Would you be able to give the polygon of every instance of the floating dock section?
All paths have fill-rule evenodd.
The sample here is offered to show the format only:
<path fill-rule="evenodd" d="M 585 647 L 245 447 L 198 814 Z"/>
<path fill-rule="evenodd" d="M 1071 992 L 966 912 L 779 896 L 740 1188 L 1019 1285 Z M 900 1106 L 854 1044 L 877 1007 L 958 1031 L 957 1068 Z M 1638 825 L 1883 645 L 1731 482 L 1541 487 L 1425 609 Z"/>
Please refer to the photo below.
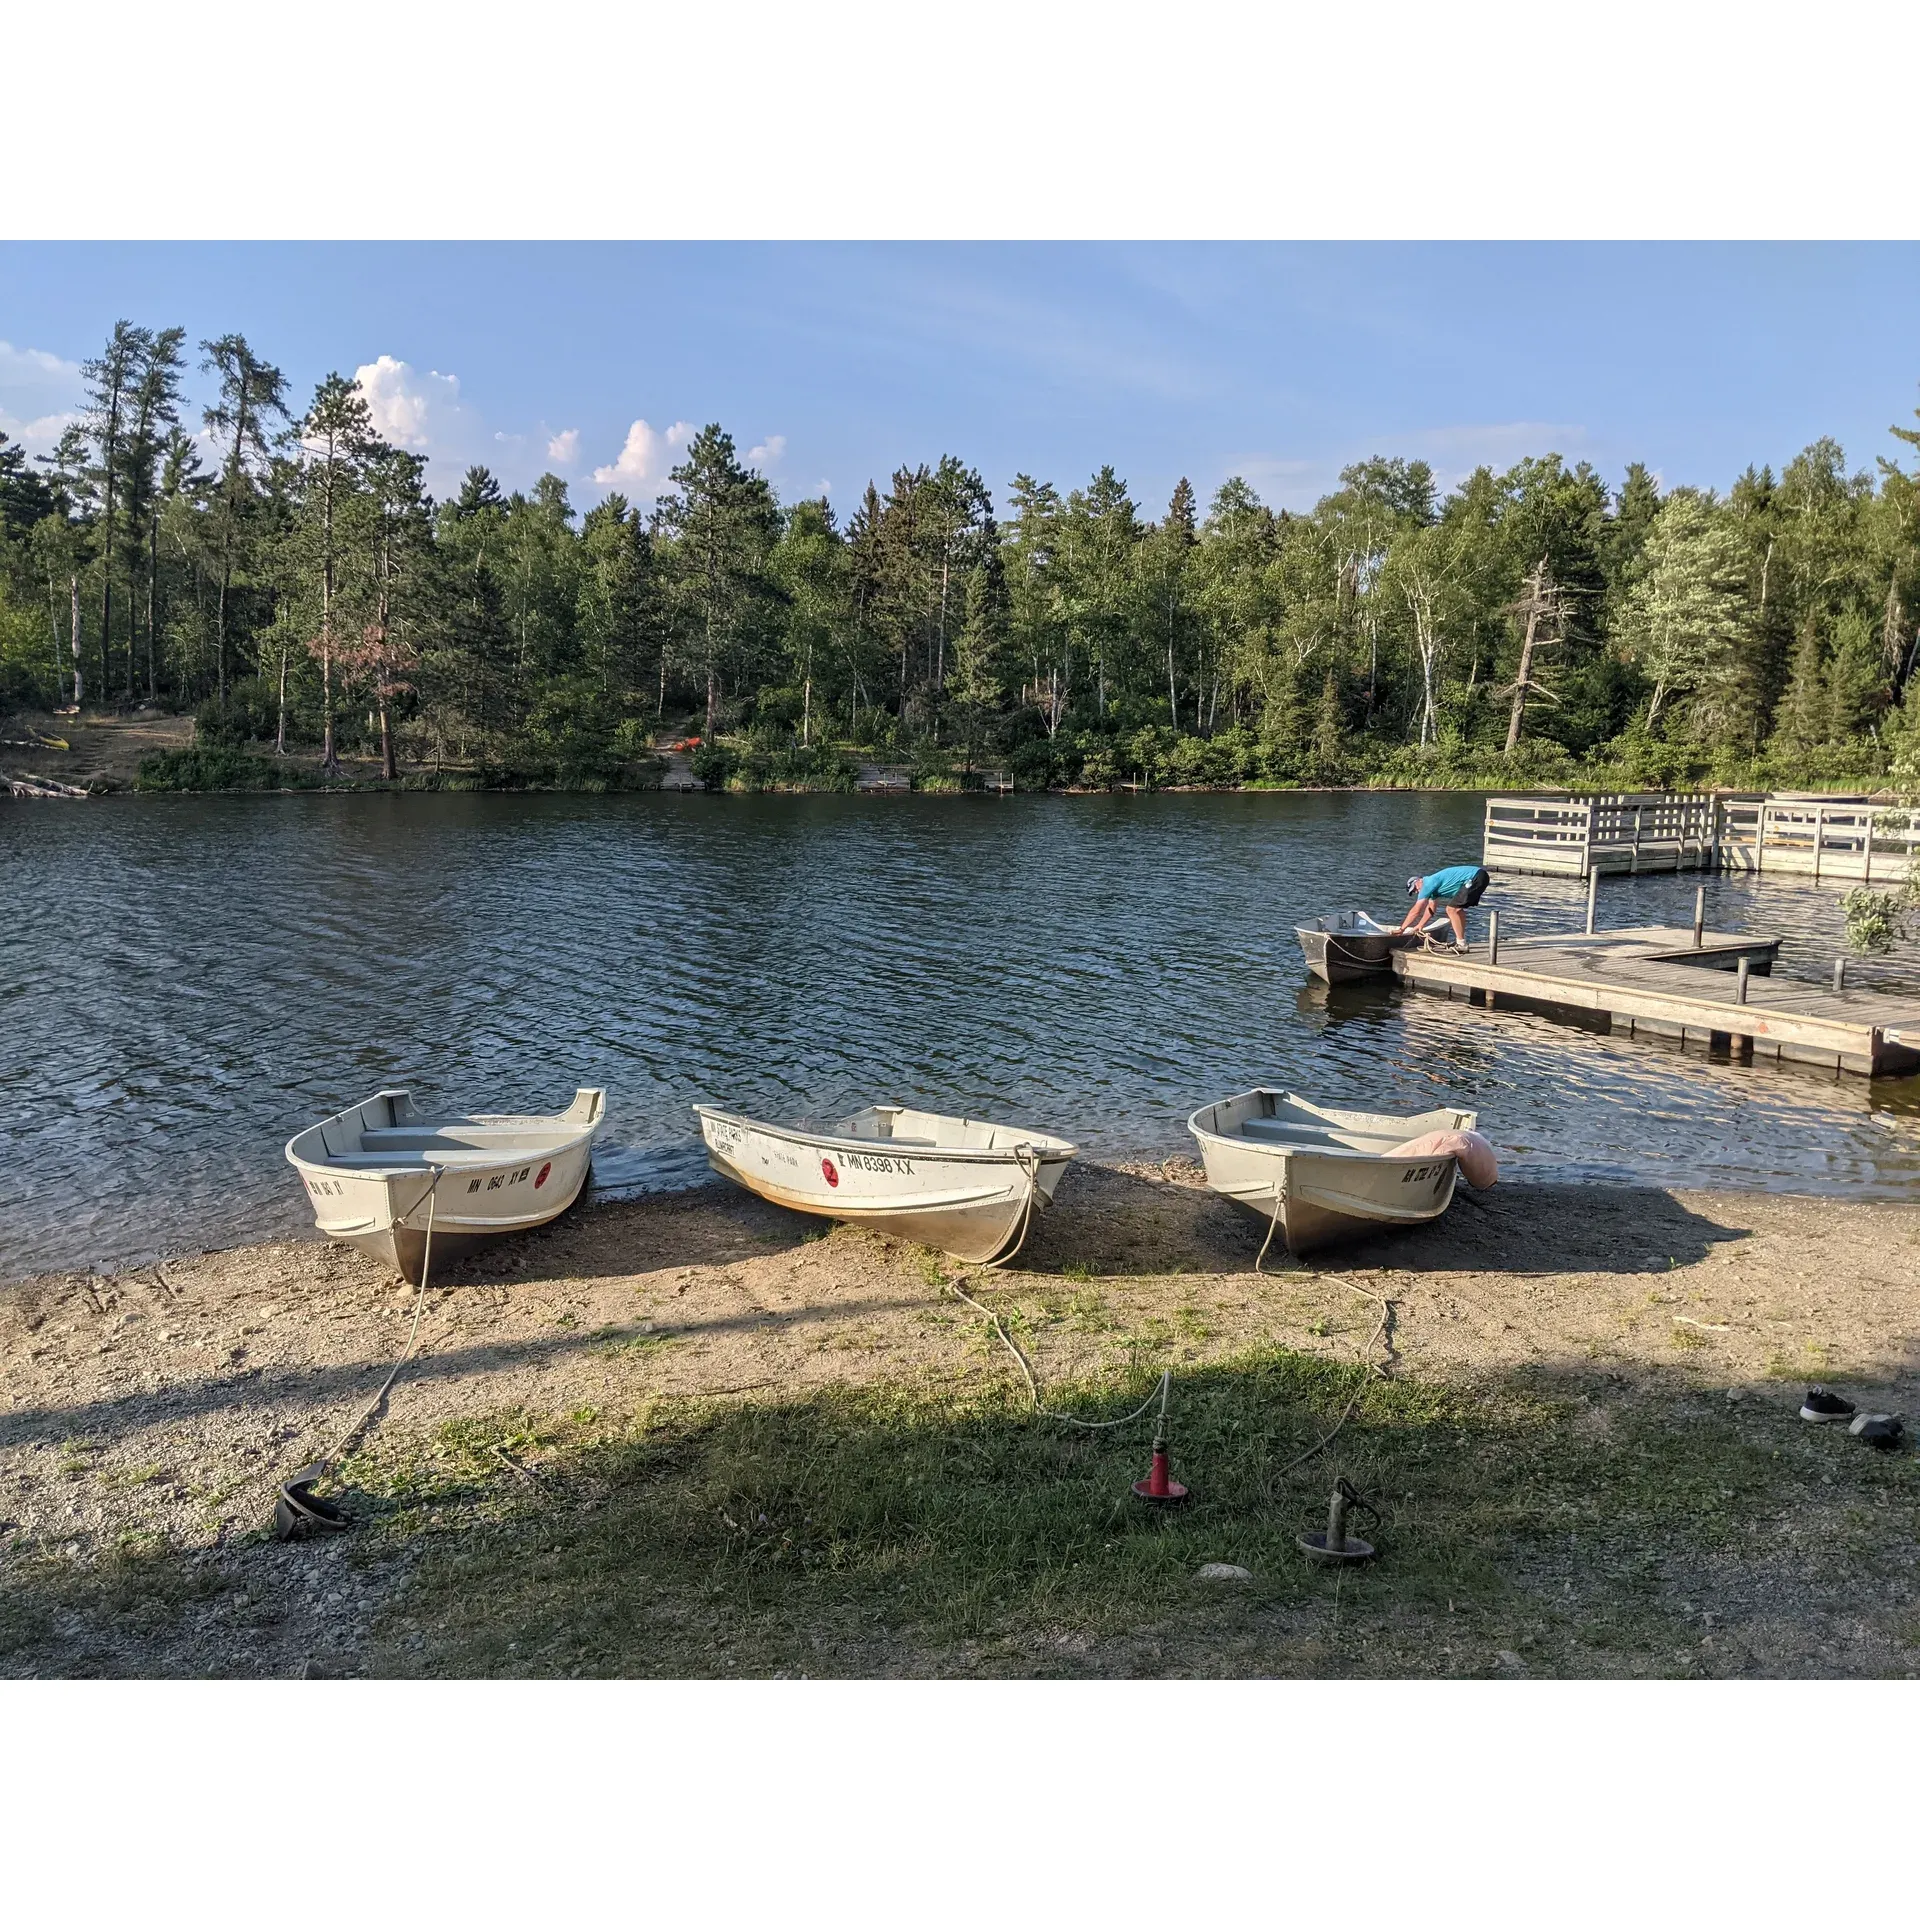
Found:
<path fill-rule="evenodd" d="M 1914 810 L 1856 800 L 1618 793 L 1590 795 L 1497 797 L 1486 802 L 1482 863 L 1491 870 L 1584 879 L 1594 872 L 1606 875 L 1705 869 L 1791 874 L 1864 885 L 1902 883 L 1914 870 L 1920 847 L 1920 822 Z"/>
<path fill-rule="evenodd" d="M 1455 955 L 1443 947 L 1394 954 L 1394 976 L 1405 984 L 1490 1008 L 1524 1009 L 1597 1022 L 1606 1030 L 1658 1034 L 1735 1059 L 1776 1058 L 1874 1078 L 1920 1071 L 1920 1000 L 1843 988 L 1835 990 L 1770 977 L 1780 940 L 1694 932 L 1688 929 L 1634 928 L 1595 934 L 1576 933 L 1510 940 Z"/>

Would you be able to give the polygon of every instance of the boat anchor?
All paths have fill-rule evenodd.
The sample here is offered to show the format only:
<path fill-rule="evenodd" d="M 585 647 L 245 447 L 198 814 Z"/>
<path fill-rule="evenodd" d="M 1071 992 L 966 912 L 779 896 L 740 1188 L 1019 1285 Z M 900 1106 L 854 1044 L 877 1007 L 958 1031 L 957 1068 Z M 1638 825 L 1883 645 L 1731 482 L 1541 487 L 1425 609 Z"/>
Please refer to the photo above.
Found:
<path fill-rule="evenodd" d="M 1168 1452 L 1168 1402 L 1170 1387 L 1170 1372 L 1163 1372 L 1160 1408 L 1153 1439 L 1150 1469 L 1146 1479 L 1132 1483 L 1132 1493 L 1140 1500 L 1154 1506 L 1171 1507 L 1184 1503 L 1189 1498 L 1189 1488 L 1170 1478 Z"/>
<path fill-rule="evenodd" d="M 1347 1532 L 1347 1516 L 1356 1507 L 1378 1519 L 1380 1513 L 1342 1476 L 1336 1482 L 1330 1498 L 1326 1531 L 1299 1536 L 1298 1544 L 1309 1560 L 1319 1565 L 1345 1565 L 1363 1562 L 1374 1557 L 1376 1550 L 1372 1544 Z"/>
<path fill-rule="evenodd" d="M 274 1526 L 276 1535 L 282 1542 L 305 1537 L 310 1534 L 343 1531 L 350 1523 L 350 1516 L 344 1508 L 314 1493 L 311 1488 L 328 1472 L 330 1462 L 316 1462 L 302 1469 L 281 1486 L 275 1509 Z"/>

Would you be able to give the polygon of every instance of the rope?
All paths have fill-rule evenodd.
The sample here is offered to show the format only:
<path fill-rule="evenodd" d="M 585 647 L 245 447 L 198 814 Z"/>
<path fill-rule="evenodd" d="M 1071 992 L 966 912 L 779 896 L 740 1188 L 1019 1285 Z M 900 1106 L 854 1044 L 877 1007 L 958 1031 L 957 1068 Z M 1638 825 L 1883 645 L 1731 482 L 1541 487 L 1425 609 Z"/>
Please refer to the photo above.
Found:
<path fill-rule="evenodd" d="M 948 1288 L 955 1296 L 988 1320 L 997 1336 L 1018 1365 L 1029 1391 L 1031 1411 L 1035 1414 L 1081 1430 L 1100 1431 L 1130 1424 L 1159 1402 L 1164 1420 L 1166 1403 L 1170 1390 L 1170 1369 L 1163 1370 L 1160 1384 L 1136 1409 L 1118 1418 L 1102 1421 L 1090 1421 L 1042 1407 L 1036 1378 L 1027 1359 L 1008 1334 L 998 1314 L 966 1292 L 957 1279 L 949 1277 Z"/>
<path fill-rule="evenodd" d="M 437 1187 L 445 1168 L 444 1164 L 436 1169 L 427 1193 L 422 1198 L 428 1207 L 421 1275 L 417 1291 L 412 1323 L 407 1344 L 375 1394 L 319 1463 L 335 1470 L 351 1442 L 357 1438 L 381 1406 L 402 1369 L 412 1357 L 417 1344 L 430 1274 L 431 1246 L 437 1202 Z M 400 1227 L 417 1211 L 421 1201 L 416 1201 L 395 1224 Z"/>
<path fill-rule="evenodd" d="M 1374 1346 L 1389 1329 L 1392 1311 L 1391 1299 L 1336 1275 L 1326 1274 L 1317 1277 L 1328 1280 L 1363 1298 L 1373 1301 L 1380 1309 L 1380 1317 L 1361 1352 L 1360 1363 L 1368 1365 L 1368 1373 L 1360 1380 L 1335 1423 L 1309 1448 L 1278 1471 L 1281 1478 L 1313 1459 L 1327 1448 L 1347 1424 L 1370 1378 L 1386 1378 L 1384 1366 L 1368 1362 Z M 1276 1193 L 1268 1232 L 1253 1266 L 1256 1273 L 1264 1273 L 1263 1262 L 1270 1247 L 1280 1220 L 1280 1199 Z M 1389 1337 L 1388 1360 L 1393 1357 Z"/>
<path fill-rule="evenodd" d="M 413 1321 L 406 1349 L 394 1365 L 377 1394 L 329 1454 L 321 1456 L 317 1464 L 328 1466 L 335 1465 L 347 1442 L 358 1434 L 390 1389 L 399 1372 L 413 1354 L 418 1337 L 430 1269 L 431 1247 L 438 1182 L 446 1169 L 437 1167 L 428 1190 L 395 1223 L 403 1226 L 424 1201 L 429 1209 L 421 1279 L 416 1298 Z M 268 1463 L 250 1471 L 212 1498 L 215 1509 L 223 1509 L 240 1493 L 276 1472 L 288 1449 L 280 1449 Z"/>
<path fill-rule="evenodd" d="M 1004 1266 L 1016 1257 L 1024 1247 L 1035 1209 L 1037 1193 L 1037 1175 L 1039 1156 L 1027 1142 L 1015 1143 L 1012 1150 L 1015 1160 L 1028 1175 L 1028 1191 L 1021 1217 L 1018 1237 L 1010 1247 L 981 1264 L 989 1268 Z"/>

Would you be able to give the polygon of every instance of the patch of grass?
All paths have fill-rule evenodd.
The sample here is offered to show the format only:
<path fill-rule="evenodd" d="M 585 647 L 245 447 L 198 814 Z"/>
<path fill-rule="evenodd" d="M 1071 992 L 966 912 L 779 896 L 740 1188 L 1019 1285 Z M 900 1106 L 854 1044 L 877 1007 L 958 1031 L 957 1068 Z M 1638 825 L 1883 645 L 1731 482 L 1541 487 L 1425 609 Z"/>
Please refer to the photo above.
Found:
<path fill-rule="evenodd" d="M 1089 1333 L 1099 1333 L 1111 1330 L 1117 1323 L 1103 1294 L 1098 1289 L 1082 1286 L 1072 1297 L 1068 1312 L 1069 1321 L 1076 1330 Z"/>
<path fill-rule="evenodd" d="M 1193 1301 L 1187 1301 L 1177 1308 L 1173 1317 L 1174 1325 L 1183 1338 L 1192 1341 L 1204 1341 L 1212 1337 L 1213 1327 L 1204 1312 Z"/>
<path fill-rule="evenodd" d="M 1711 1344 L 1705 1334 L 1688 1325 L 1676 1324 L 1670 1330 L 1670 1341 L 1675 1348 L 1685 1351 L 1695 1351 L 1708 1348 Z"/>
<path fill-rule="evenodd" d="M 152 1671 L 159 1663 L 153 1652 L 178 1635 L 184 1621 L 230 1584 L 228 1575 L 201 1556 L 171 1550 L 155 1533 L 129 1529 L 109 1552 L 83 1562 L 52 1552 L 11 1554 L 0 1588 L 0 1656 L 22 1670 L 82 1675 Z M 91 1651 L 105 1641 L 112 1651 Z"/>
<path fill-rule="evenodd" d="M 1760 1551 L 1830 1501 L 1831 1452 L 1686 1402 L 1628 1401 L 1610 1409 L 1607 1445 L 1583 1431 L 1571 1402 L 1521 1383 L 1470 1392 L 1376 1378 L 1334 1361 L 1270 1346 L 1177 1373 L 1172 1401 L 1174 1470 L 1196 1488 L 1185 1511 L 1146 1510 L 1126 1490 L 1145 1468 L 1148 1423 L 1101 1434 L 1065 1430 L 1026 1415 L 1011 1386 L 962 1399 L 923 1382 L 828 1392 L 786 1403 L 666 1402 L 589 1453 L 541 1429 L 543 1491 L 500 1469 L 491 1427 L 455 1444 L 444 1429 L 438 1470 L 486 1505 L 441 1498 L 422 1514 L 430 1535 L 405 1611 L 432 1651 L 385 1650 L 384 1670 L 489 1673 L 1263 1671 L 1484 1672 L 1499 1649 L 1521 1649 L 1532 1672 L 1665 1671 L 1701 1638 L 1685 1597 L 1699 1570 Z M 1332 1584 L 1298 1555 L 1293 1536 L 1319 1523 L 1335 1471 L 1370 1490 L 1380 1562 L 1342 1580 L 1339 1635 L 1332 1628 Z M 1902 1465 L 1853 1449 L 1843 1468 L 1880 1495 L 1855 1529 L 1869 1560 L 1909 1538 L 1920 1515 L 1920 1488 Z M 1052 1392 L 1055 1404 L 1095 1420 L 1145 1398 L 1158 1370 L 1145 1364 Z M 1358 1386 L 1356 1413 L 1333 1453 L 1289 1474 L 1286 1464 L 1323 1432 Z M 1229 1591 L 1195 1586 L 1193 1571 L 1212 1559 L 1249 1566 L 1256 1578 Z"/>

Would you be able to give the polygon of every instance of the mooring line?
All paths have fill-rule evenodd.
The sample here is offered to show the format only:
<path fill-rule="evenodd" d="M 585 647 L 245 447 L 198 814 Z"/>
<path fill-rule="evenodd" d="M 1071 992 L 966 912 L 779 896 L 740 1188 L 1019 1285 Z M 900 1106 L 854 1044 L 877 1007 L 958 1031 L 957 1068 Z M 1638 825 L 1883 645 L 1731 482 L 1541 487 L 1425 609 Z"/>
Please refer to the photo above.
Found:
<path fill-rule="evenodd" d="M 1315 1275 L 1377 1304 L 1381 1315 L 1357 1362 L 1367 1368 L 1335 1423 L 1308 1449 L 1279 1470 L 1282 1478 L 1322 1453 L 1346 1426 L 1370 1378 L 1387 1378 L 1386 1366 L 1398 1358 L 1393 1352 L 1390 1328 L 1393 1306 L 1391 1299 L 1335 1274 Z M 1280 1220 L 1280 1200 L 1276 1192 L 1268 1232 L 1253 1265 L 1256 1273 L 1265 1274 L 1263 1263 Z M 1368 1360 L 1372 1350 L 1384 1334 L 1386 1338 L 1386 1365 Z"/>
<path fill-rule="evenodd" d="M 950 1292 L 988 1320 L 997 1336 L 1018 1365 L 1028 1387 L 1032 1412 L 1062 1424 L 1089 1431 L 1104 1430 L 1133 1423 L 1157 1403 L 1164 1405 L 1170 1386 L 1171 1369 L 1163 1369 L 1161 1382 L 1138 1408 L 1123 1416 L 1107 1421 L 1088 1421 L 1041 1406 L 1036 1377 L 1025 1356 L 1008 1334 L 998 1314 L 968 1293 L 957 1280 L 949 1276 L 947 1282 Z"/>

